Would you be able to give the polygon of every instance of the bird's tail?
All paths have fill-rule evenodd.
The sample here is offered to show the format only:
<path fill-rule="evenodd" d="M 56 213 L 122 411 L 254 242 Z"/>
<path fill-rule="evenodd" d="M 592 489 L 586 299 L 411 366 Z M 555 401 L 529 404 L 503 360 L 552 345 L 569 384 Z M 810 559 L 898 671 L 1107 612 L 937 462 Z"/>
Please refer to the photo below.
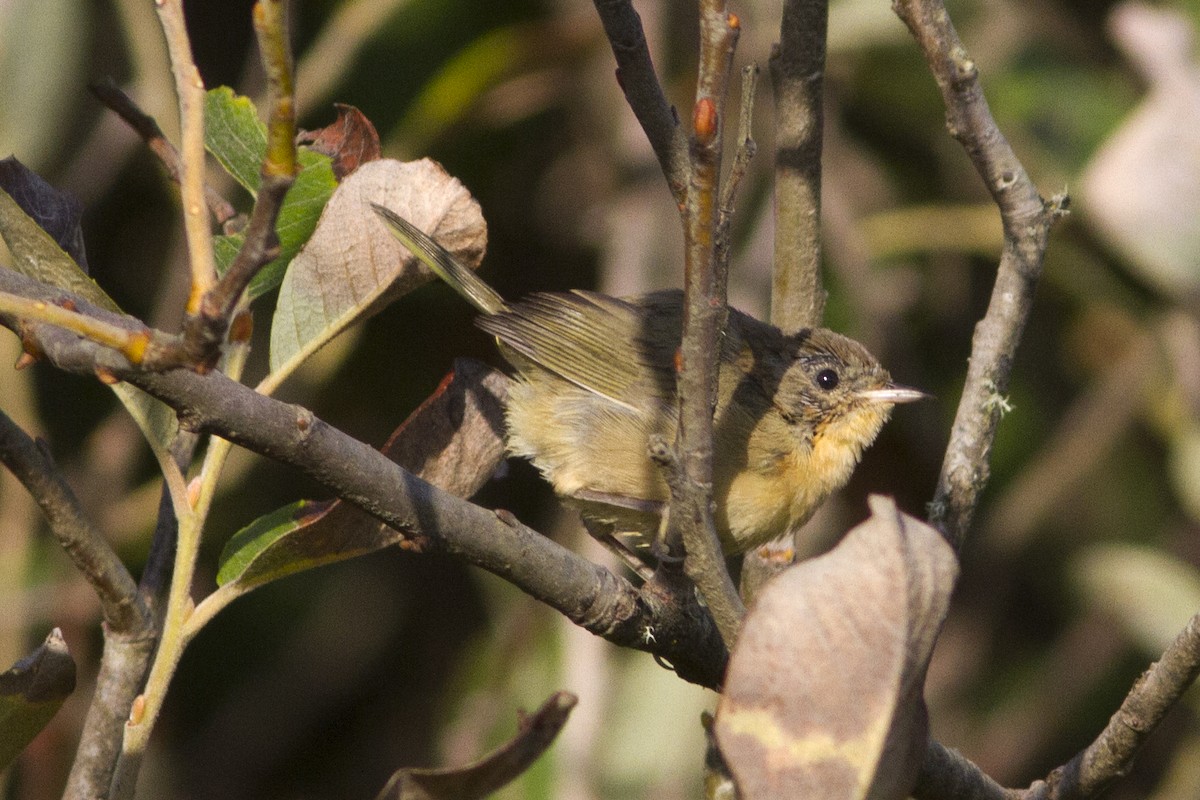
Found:
<path fill-rule="evenodd" d="M 391 210 L 373 202 L 372 207 L 387 225 L 391 233 L 422 262 L 479 310 L 487 314 L 495 314 L 507 307 L 503 298 L 473 271 L 462 264 L 441 245 Z"/>

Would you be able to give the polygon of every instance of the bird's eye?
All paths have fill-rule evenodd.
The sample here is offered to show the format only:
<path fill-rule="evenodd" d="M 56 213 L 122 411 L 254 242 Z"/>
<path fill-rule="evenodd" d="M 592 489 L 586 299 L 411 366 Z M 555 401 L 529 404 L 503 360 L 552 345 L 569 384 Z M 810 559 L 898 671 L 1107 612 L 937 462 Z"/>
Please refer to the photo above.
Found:
<path fill-rule="evenodd" d="M 830 391 L 837 387 L 839 383 L 839 376 L 835 370 L 826 368 L 820 371 L 816 376 L 815 380 L 819 387 L 826 391 Z"/>

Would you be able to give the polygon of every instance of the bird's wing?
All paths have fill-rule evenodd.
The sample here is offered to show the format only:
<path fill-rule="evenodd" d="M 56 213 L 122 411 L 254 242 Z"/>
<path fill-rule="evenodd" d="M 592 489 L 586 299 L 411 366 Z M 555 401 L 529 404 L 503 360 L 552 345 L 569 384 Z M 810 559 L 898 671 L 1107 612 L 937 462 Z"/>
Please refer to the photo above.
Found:
<path fill-rule="evenodd" d="M 640 410 L 652 401 L 673 402 L 675 383 L 673 360 L 680 338 L 680 293 L 662 292 L 629 299 L 619 299 L 591 292 L 575 291 L 568 293 L 538 293 L 510 305 L 498 313 L 478 318 L 477 325 L 495 336 L 512 351 L 569 382 L 632 410 Z"/>

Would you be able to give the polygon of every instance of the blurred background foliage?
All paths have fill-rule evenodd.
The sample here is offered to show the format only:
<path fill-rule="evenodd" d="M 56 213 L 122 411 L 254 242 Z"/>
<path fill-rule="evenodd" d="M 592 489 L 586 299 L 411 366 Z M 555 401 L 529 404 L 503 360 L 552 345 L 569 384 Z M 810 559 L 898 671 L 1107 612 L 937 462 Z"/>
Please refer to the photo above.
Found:
<path fill-rule="evenodd" d="M 927 692 L 934 735 L 966 753 L 1003 784 L 1024 785 L 1074 754 L 1100 729 L 1140 671 L 1200 605 L 1200 76 L 1193 43 L 1200 1 L 1129 7 L 1100 0 L 961 0 L 950 5 L 998 120 L 1044 195 L 1070 190 L 1076 211 L 1053 234 L 1038 302 L 1018 356 L 985 498 L 964 552 L 963 579 L 931 669 Z M 679 681 L 644 655 L 623 652 L 577 629 L 498 580 L 444 558 L 389 551 L 287 579 L 233 605 L 187 651 L 142 780 L 144 796 L 251 798 L 372 797 L 397 766 L 465 763 L 513 731 L 516 715 L 561 687 L 582 699 L 557 746 L 504 798 L 697 798 L 702 752 L 698 713 L 716 698 Z M 388 157 L 435 157 L 480 199 L 491 230 L 484 273 L 504 295 L 580 286 L 623 294 L 680 283 L 679 220 L 653 157 L 614 83 L 612 57 L 591 5 L 583 0 L 318 0 L 293 7 L 302 125 L 315 129 L 333 120 L 333 101 L 356 105 L 377 125 Z M 946 134 L 939 97 L 914 45 L 884 0 L 832 0 L 827 85 L 824 220 L 830 326 L 862 339 L 902 381 L 936 393 L 938 401 L 900 410 L 847 488 L 807 526 L 815 553 L 865 516 L 867 492 L 892 493 L 917 516 L 931 496 L 964 373 L 973 326 L 987 304 L 1002 237 L 997 215 L 959 146 Z M 148 151 L 86 92 L 86 82 L 112 75 L 174 136 L 173 97 L 152 5 L 141 0 L 11 0 L 0 7 L 0 147 L 81 198 L 92 275 L 129 311 L 172 329 L 187 291 L 175 192 Z M 500 363 L 465 304 L 442 286 L 426 286 L 328 348 L 282 392 L 354 435 L 378 445 L 463 354 Z M 0 662 L 10 663 L 59 625 L 81 665 L 81 687 L 9 776 L 7 796 L 26 799 L 60 795 L 101 644 L 96 600 L 48 538 L 22 490 L 0 477 Z M 0 407 L 47 441 L 86 504 L 135 569 L 145 554 L 159 486 L 137 433 L 99 384 L 39 367 L 0 379 Z M 764 317 L 769 304 L 772 120 L 769 79 L 756 99 L 757 158 L 738 205 L 731 300 Z M 205 81 L 255 95 L 262 87 L 249 21 L 250 0 L 187 4 L 195 51 Z M 1111 797 L 1195 797 L 1200 789 L 1200 734 L 1193 701 L 1176 711 Z M 300 496 L 325 497 L 325 491 L 275 463 L 238 455 L 207 534 L 210 571 L 226 537 L 250 520 Z M 638 3 L 664 84 L 678 107 L 687 108 L 694 78 L 695 14 L 690 1 Z M 513 462 L 478 497 L 593 555 L 593 548 L 527 465 Z M 778 1 L 733 2 L 743 24 L 739 60 L 764 65 L 778 30 Z M 16 341 L 6 336 L 0 360 L 16 358 Z M 273 297 L 258 300 L 264 328 Z"/>

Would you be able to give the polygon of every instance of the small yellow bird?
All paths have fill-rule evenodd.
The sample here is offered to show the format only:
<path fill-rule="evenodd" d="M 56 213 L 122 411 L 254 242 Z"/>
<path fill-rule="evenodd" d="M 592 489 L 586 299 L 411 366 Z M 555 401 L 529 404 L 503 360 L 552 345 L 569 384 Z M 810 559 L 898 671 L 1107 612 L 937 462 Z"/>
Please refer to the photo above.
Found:
<path fill-rule="evenodd" d="M 621 299 L 593 292 L 539 293 L 510 304 L 436 242 L 384 206 L 372 205 L 393 234 L 417 257 L 483 313 L 477 325 L 497 338 L 501 352 L 517 371 L 507 405 L 509 451 L 530 459 L 565 500 L 578 507 L 585 520 L 621 536 L 656 537 L 669 493 L 660 468 L 650 457 L 650 442 L 656 438 L 674 442 L 677 423 L 675 356 L 681 341 L 682 293 L 674 289 Z M 715 524 L 726 554 L 742 553 L 804 524 L 831 492 L 843 486 L 896 405 L 928 397 L 923 392 L 896 384 L 862 344 L 821 327 L 790 334 L 731 308 L 721 342 L 718 397 L 714 418 L 714 476 Z"/>

